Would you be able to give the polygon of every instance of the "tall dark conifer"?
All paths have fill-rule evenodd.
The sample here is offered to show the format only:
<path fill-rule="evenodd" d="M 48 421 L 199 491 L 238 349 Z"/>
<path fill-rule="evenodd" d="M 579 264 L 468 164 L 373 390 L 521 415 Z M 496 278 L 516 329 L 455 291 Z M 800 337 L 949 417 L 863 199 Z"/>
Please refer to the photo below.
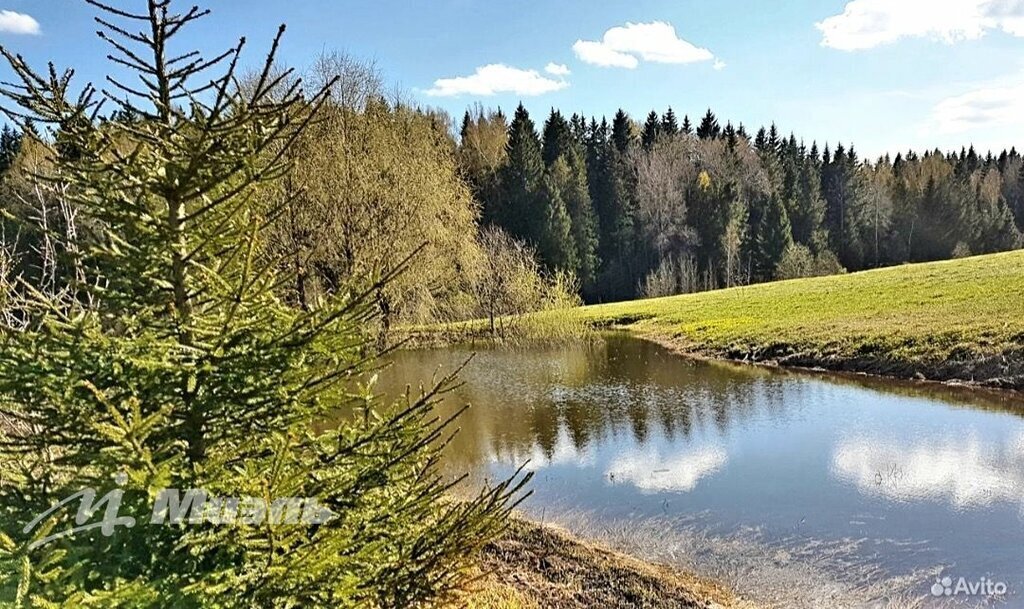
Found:
<path fill-rule="evenodd" d="M 628 114 L 624 110 L 619 109 L 614 116 L 612 124 L 612 141 L 617 151 L 626 155 L 630 150 L 634 139 L 633 123 Z"/>
<path fill-rule="evenodd" d="M 574 148 L 564 156 L 568 171 L 568 179 L 563 189 L 563 194 L 571 223 L 572 238 L 575 247 L 576 265 L 574 269 L 586 296 L 591 297 L 595 295 L 595 284 L 599 268 L 597 219 L 590 193 L 586 161 L 582 149 Z"/>
<path fill-rule="evenodd" d="M 576 271 L 577 257 L 572 233 L 571 221 L 566 200 L 570 187 L 571 174 L 564 157 L 560 156 L 546 170 L 537 200 L 536 231 L 533 240 L 544 263 L 550 270 Z"/>
<path fill-rule="evenodd" d="M 679 133 L 679 127 L 676 116 L 672 108 L 670 106 L 662 117 L 661 125 L 661 129 L 663 133 L 669 136 L 673 136 Z"/>
<path fill-rule="evenodd" d="M 814 158 L 809 156 L 801 161 L 795 184 L 792 203 L 789 212 L 793 239 L 801 244 L 812 248 L 816 253 L 828 247 L 823 237 L 824 229 L 825 203 L 821 196 L 820 180 Z"/>
<path fill-rule="evenodd" d="M 1016 176 L 1016 189 L 1012 197 L 1009 202 L 1011 211 L 1014 217 L 1019 230 L 1024 231 L 1024 162 L 1021 162 Z"/>
<path fill-rule="evenodd" d="M 570 125 L 559 111 L 553 109 L 544 125 L 542 155 L 545 166 L 550 166 L 560 157 L 567 153 L 574 145 L 574 139 Z"/>
<path fill-rule="evenodd" d="M 770 280 L 775 278 L 777 266 L 785 250 L 791 243 L 791 226 L 783 203 L 777 195 L 773 195 L 767 200 L 755 233 L 755 254 L 753 262 L 755 275 L 761 280 Z"/>
<path fill-rule="evenodd" d="M 701 139 L 714 139 L 720 136 L 721 129 L 717 119 L 709 107 L 697 130 L 697 136 Z"/>
<path fill-rule="evenodd" d="M 8 125 L 5 125 L 0 133 L 0 177 L 11 167 L 21 148 L 22 142 L 22 134 Z"/>
<path fill-rule="evenodd" d="M 644 150 L 650 151 L 654 146 L 661 135 L 662 131 L 662 125 L 661 120 L 656 112 L 652 110 L 648 115 L 643 128 L 641 136 L 641 144 Z"/>
<path fill-rule="evenodd" d="M 535 244 L 539 241 L 540 230 L 536 210 L 537 195 L 544 173 L 544 165 L 540 140 L 536 132 L 535 125 L 524 106 L 520 103 L 509 126 L 508 151 L 508 160 L 501 172 L 501 187 L 500 200 L 494 215 L 497 224 L 514 236 Z"/>
<path fill-rule="evenodd" d="M 693 134 L 693 129 L 692 124 L 688 116 L 689 115 L 685 115 L 680 129 L 681 133 L 688 135 Z"/>

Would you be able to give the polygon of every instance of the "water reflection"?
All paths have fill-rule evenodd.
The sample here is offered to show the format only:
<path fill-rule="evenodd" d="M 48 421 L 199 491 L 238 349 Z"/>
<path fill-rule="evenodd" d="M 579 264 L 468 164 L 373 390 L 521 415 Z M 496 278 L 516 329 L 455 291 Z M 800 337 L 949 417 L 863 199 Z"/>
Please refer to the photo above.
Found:
<path fill-rule="evenodd" d="M 749 556 L 789 556 L 786 568 L 817 569 L 822 582 L 851 573 L 850 568 L 828 569 L 827 564 L 856 565 L 876 583 L 887 576 L 912 587 L 922 573 L 935 573 L 954 565 L 960 573 L 994 574 L 1017 590 L 1024 590 L 1024 419 L 1020 403 L 1005 397 L 873 380 L 838 379 L 684 360 L 650 343 L 614 335 L 596 344 L 520 350 L 479 350 L 460 376 L 464 384 L 445 399 L 443 416 L 467 403 L 473 407 L 459 420 L 462 429 L 446 452 L 445 467 L 484 478 L 505 477 L 525 462 L 536 475 L 526 509 L 540 515 L 587 513 L 599 530 L 623 522 L 633 529 L 667 530 L 661 519 L 681 523 L 701 514 L 699 531 L 672 530 L 678 539 L 756 530 L 757 543 L 779 544 Z M 384 375 L 392 395 L 459 366 L 474 352 L 462 348 L 397 353 L 395 366 Z M 734 555 L 720 559 L 727 572 L 764 569 L 764 559 L 745 563 Z M 921 581 L 923 594 L 933 581 Z M 715 559 L 701 555 L 702 564 Z"/>
<path fill-rule="evenodd" d="M 1018 503 L 1024 512 L 1024 432 L 1005 445 L 985 441 L 977 436 L 922 439 L 910 445 L 891 439 L 857 437 L 840 441 L 833 457 L 833 466 L 837 477 L 855 485 L 862 493 L 883 496 L 892 500 L 908 502 L 924 500 L 945 501 L 962 510 L 988 506 L 998 502 Z"/>
<path fill-rule="evenodd" d="M 396 369 L 382 376 L 393 384 L 382 387 L 391 397 L 400 394 L 407 385 L 429 385 L 431 380 L 474 357 L 461 376 L 464 384 L 441 406 L 445 414 L 467 403 L 473 407 L 460 419 L 461 430 L 449 455 L 449 465 L 464 467 L 483 462 L 521 463 L 528 459 L 537 467 L 552 461 L 566 462 L 571 454 L 583 459 L 589 447 L 629 437 L 642 447 L 655 437 L 660 441 L 684 441 L 696 432 L 710 430 L 725 435 L 731 426 L 755 415 L 759 408 L 780 416 L 784 409 L 782 394 L 770 373 L 754 369 L 737 376 L 731 367 L 728 373 L 710 373 L 715 366 L 683 360 L 635 339 L 613 338 L 607 341 L 540 351 L 453 350 L 404 352 L 397 355 Z"/>
<path fill-rule="evenodd" d="M 524 471 L 536 472 L 548 467 L 566 464 L 578 466 L 585 466 L 591 464 L 594 459 L 578 449 L 576 444 L 572 441 L 562 427 L 551 451 L 544 451 L 539 444 L 535 444 L 526 451 L 513 447 L 506 448 L 503 452 L 492 452 L 488 457 L 489 463 L 512 464 L 522 464 Z"/>
<path fill-rule="evenodd" d="M 684 492 L 693 490 L 700 479 L 715 473 L 728 461 L 726 450 L 716 445 L 696 449 L 679 451 L 673 454 L 662 455 L 660 450 L 653 448 L 625 453 L 614 458 L 605 472 L 613 483 L 628 483 L 643 491 L 663 491 Z"/>

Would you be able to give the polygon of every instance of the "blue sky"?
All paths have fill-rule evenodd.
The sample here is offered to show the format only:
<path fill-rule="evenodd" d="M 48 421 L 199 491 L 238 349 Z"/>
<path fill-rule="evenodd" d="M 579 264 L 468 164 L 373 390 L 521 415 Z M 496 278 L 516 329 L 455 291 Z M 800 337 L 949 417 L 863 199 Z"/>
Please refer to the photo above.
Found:
<path fill-rule="evenodd" d="M 214 13 L 189 34 L 188 44 L 213 52 L 244 34 L 250 41 L 248 60 L 256 64 L 280 22 L 289 24 L 282 57 L 289 65 L 304 66 L 322 50 L 338 50 L 376 62 L 386 79 L 424 103 L 446 109 L 457 118 L 474 102 L 510 109 L 522 100 L 540 123 L 551 107 L 609 117 L 620 106 L 638 118 L 671 105 L 680 116 L 699 117 L 709 106 L 721 117 L 755 127 L 775 121 L 785 132 L 821 142 L 853 141 L 864 154 L 928 147 L 955 148 L 972 143 L 981 149 L 1024 148 L 1024 3 L 1019 0 L 790 0 L 786 2 L 654 0 L 611 1 L 581 0 L 458 0 L 353 2 L 334 0 L 207 0 Z M 101 81 L 107 70 L 104 45 L 94 36 L 93 9 L 80 0 L 0 0 L 0 43 L 40 66 L 51 59 L 60 67 L 75 67 L 82 80 Z M 142 6 L 142 0 L 110 0 L 119 7 Z"/>

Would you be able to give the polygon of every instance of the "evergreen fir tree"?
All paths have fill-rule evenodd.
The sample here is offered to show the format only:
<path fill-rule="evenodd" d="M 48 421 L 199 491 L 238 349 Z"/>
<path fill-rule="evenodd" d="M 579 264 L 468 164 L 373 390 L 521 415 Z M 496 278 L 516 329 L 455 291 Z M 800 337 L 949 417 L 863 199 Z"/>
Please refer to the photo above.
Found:
<path fill-rule="evenodd" d="M 673 136 L 679 133 L 680 128 L 679 127 L 676 116 L 672 108 L 670 106 L 662 117 L 661 126 L 661 131 L 668 136 Z"/>
<path fill-rule="evenodd" d="M 388 407 L 371 394 L 373 341 L 368 325 L 373 313 L 366 297 L 391 277 L 352 277 L 352 288 L 305 311 L 285 306 L 277 293 L 288 265 L 269 254 L 263 229 L 284 203 L 273 203 L 293 145 L 327 99 L 328 89 L 305 96 L 287 71 L 274 70 L 280 33 L 265 63 L 249 85 L 238 90 L 236 68 L 242 44 L 207 63 L 197 52 L 170 56 L 178 32 L 207 13 L 196 7 L 178 15 L 167 0 L 150 0 L 143 15 L 92 3 L 104 12 L 101 37 L 114 45 L 114 60 L 144 76 L 128 100 L 103 97 L 139 114 L 135 122 L 97 120 L 98 92 L 91 88 L 70 98 L 71 73 L 42 76 L 6 49 L 0 49 L 21 84 L 0 90 L 20 115 L 33 117 L 40 126 L 58 126 L 67 154 L 38 137 L 85 232 L 58 237 L 77 270 L 65 285 L 51 289 L 26 286 L 6 295 L 19 315 L 1 321 L 4 345 L 0 352 L 0 417 L 32 432 L 4 434 L 0 455 L 5 477 L 0 493 L 0 602 L 19 606 L 176 607 L 421 606 L 450 596 L 482 541 L 499 531 L 515 489 L 504 482 L 465 503 L 446 500 L 449 485 L 435 469 L 448 424 L 435 418 L 432 392 Z M 40 527 L 25 529 L 25 523 L 86 488 L 122 493 L 119 514 L 136 518 L 137 526 L 78 532 L 37 546 L 46 536 L 83 525 L 74 511 L 53 513 Z M 148 523 L 153 497 L 164 489 L 201 489 L 215 497 L 254 497 L 246 516 L 261 515 L 250 527 L 233 522 L 232 507 L 218 503 L 191 523 L 161 526 Z M 313 497 L 333 518 L 318 508 L 291 523 L 259 509 L 257 501 Z M 146 35 L 132 35 L 116 18 L 145 24 Z"/>
<path fill-rule="evenodd" d="M 586 166 L 591 187 L 591 197 L 594 198 L 594 186 L 597 182 L 596 178 L 604 169 L 603 158 L 608 147 L 609 128 L 606 120 L 602 119 L 601 123 L 597 122 L 596 118 L 592 118 L 587 128 L 584 145 Z"/>
<path fill-rule="evenodd" d="M 767 149 L 776 154 L 781 154 L 781 141 L 779 136 L 779 132 L 774 122 L 772 123 L 768 131 L 767 144 Z"/>
<path fill-rule="evenodd" d="M 496 224 L 515 237 L 537 245 L 542 232 L 537 212 L 537 194 L 540 188 L 544 173 L 544 165 L 541 144 L 533 122 L 524 106 L 520 103 L 509 126 L 508 151 L 508 161 L 500 172 L 501 192 L 495 215 Z"/>
<path fill-rule="evenodd" d="M 854 177 L 843 146 L 838 144 L 833 157 L 826 146 L 825 155 L 826 160 L 822 172 L 822 192 L 826 202 L 825 226 L 828 230 L 831 248 L 838 253 L 843 249 L 842 244 L 846 234 L 847 209 L 850 205 L 855 195 Z"/>
<path fill-rule="evenodd" d="M 597 271 L 597 227 L 588 181 L 588 159 L 591 154 L 588 136 L 584 136 L 587 149 L 578 144 L 572 135 L 573 125 L 579 123 L 576 118 L 567 125 L 559 113 L 553 111 L 545 126 L 544 139 L 545 162 L 553 155 L 559 155 L 547 164 L 547 173 L 539 201 L 539 214 L 543 220 L 543 234 L 539 239 L 541 256 L 552 268 L 573 271 L 586 291 L 592 291 Z M 559 242 L 568 222 L 568 241 Z"/>
<path fill-rule="evenodd" d="M 1011 147 L 1007 155 L 1006 167 L 1001 171 L 1003 177 L 1004 191 L 1008 206 L 1018 229 L 1024 233 L 1024 188 L 1024 182 L 1021 182 L 1020 175 L 1021 169 L 1024 165 L 1015 147 Z"/>
<path fill-rule="evenodd" d="M 726 126 L 723 131 L 723 137 L 726 141 L 728 150 L 735 151 L 737 147 L 739 139 L 736 131 L 731 122 L 727 122 Z"/>
<path fill-rule="evenodd" d="M 611 133 L 612 141 L 617 151 L 622 154 L 628 154 L 632 148 L 634 137 L 632 119 L 620 108 L 616 113 L 613 119 Z"/>
<path fill-rule="evenodd" d="M 756 229 L 755 237 L 756 247 L 756 254 L 754 260 L 754 269 L 757 276 L 763 280 L 769 280 L 774 278 L 776 269 L 787 247 L 792 243 L 790 223 L 783 204 L 779 197 L 773 195 L 768 200 Z"/>
<path fill-rule="evenodd" d="M 709 108 L 702 120 L 700 125 L 697 129 L 696 134 L 701 139 L 716 139 L 721 134 L 721 129 L 716 117 Z"/>
<path fill-rule="evenodd" d="M 854 148 L 847 149 L 840 143 L 833 152 L 831 162 L 822 169 L 822 193 L 826 203 L 825 221 L 831 249 L 836 253 L 842 265 L 846 268 L 855 270 L 864 268 L 871 255 L 874 230 L 873 213 L 877 202 L 872 199 L 877 194 L 867 187 L 861 168 L 857 163 L 857 156 Z"/>
<path fill-rule="evenodd" d="M 681 133 L 688 135 L 692 134 L 693 130 L 691 122 L 688 115 L 684 115 L 683 123 L 680 129 Z"/>
<path fill-rule="evenodd" d="M 813 157 L 806 157 L 802 162 L 795 185 L 793 203 L 788 214 L 790 219 L 793 239 L 798 243 L 810 247 L 813 253 L 817 253 L 828 247 L 822 236 L 825 212 L 825 203 L 821 196 L 820 189 L 820 179 L 814 162 Z"/>
<path fill-rule="evenodd" d="M 460 142 L 466 142 L 469 136 L 471 128 L 473 125 L 473 120 L 470 113 L 468 109 L 464 112 L 464 115 L 460 130 Z"/>
<path fill-rule="evenodd" d="M 585 142 L 587 130 L 587 122 L 584 116 L 578 113 L 574 113 L 570 119 L 570 129 L 573 137 L 577 145 L 582 147 Z"/>
<path fill-rule="evenodd" d="M 918 235 L 915 239 L 914 246 L 910 253 L 911 259 L 917 261 L 927 261 L 949 259 L 958 243 L 963 242 L 963 216 L 965 212 L 963 182 L 945 179 L 939 180 L 931 175 L 927 180 L 921 199 L 918 217 Z"/>
<path fill-rule="evenodd" d="M 661 135 L 662 131 L 662 124 L 660 119 L 656 112 L 651 111 L 648 115 L 642 131 L 641 140 L 641 144 L 644 150 L 650 151 L 654 146 Z"/>
<path fill-rule="evenodd" d="M 546 167 L 550 167 L 557 159 L 566 154 L 574 147 L 575 143 L 570 125 L 558 110 L 552 110 L 544 125 L 542 151 L 543 162 Z"/>
<path fill-rule="evenodd" d="M 971 254 L 984 254 L 1010 250 L 1021 246 L 1021 238 L 1006 200 L 1001 193 L 994 197 L 982 191 L 984 180 L 979 180 L 975 189 L 973 209 L 967 212 L 963 221 L 968 222 L 972 225 L 969 240 Z"/>
<path fill-rule="evenodd" d="M 601 153 L 601 168 L 591 173 L 592 199 L 598 222 L 599 237 L 598 256 L 601 263 L 599 281 L 600 289 L 598 299 L 623 299 L 632 297 L 635 293 L 636 281 L 634 263 L 635 226 L 633 215 L 636 186 L 636 174 L 631 157 L 633 145 L 632 123 L 624 111 L 620 110 L 616 115 L 610 130 L 604 129 L 608 136 L 604 149 Z"/>
<path fill-rule="evenodd" d="M 538 252 L 545 265 L 551 270 L 575 271 L 577 266 L 577 256 L 566 198 L 572 187 L 572 176 L 564 155 L 555 160 L 547 169 L 543 178 L 538 200 L 538 224 L 536 240 Z"/>
<path fill-rule="evenodd" d="M 572 238 L 575 247 L 576 263 L 574 270 L 586 296 L 591 297 L 595 294 L 596 283 L 600 262 L 597 254 L 598 248 L 598 232 L 596 215 L 590 193 L 586 161 L 578 149 L 573 149 L 565 158 L 569 175 L 566 183 L 562 190 L 571 223 Z"/>
<path fill-rule="evenodd" d="M 594 207 L 596 216 L 600 217 L 605 206 L 603 200 L 608 189 L 604 186 L 609 172 L 609 157 L 611 146 L 609 139 L 610 135 L 607 121 L 603 117 L 600 124 L 593 117 L 588 127 L 585 145 L 585 157 L 590 197 Z"/>
<path fill-rule="evenodd" d="M 767 133 L 764 127 L 761 127 L 756 134 L 754 141 L 754 147 L 757 152 L 763 156 L 769 151 Z"/>
<path fill-rule="evenodd" d="M 1016 189 L 1015 194 L 1009 202 L 1010 209 L 1015 219 L 1018 229 L 1024 232 L 1024 163 L 1021 163 L 1016 176 Z"/>
<path fill-rule="evenodd" d="M 5 125 L 0 133 L 0 176 L 4 175 L 12 165 L 21 148 L 22 140 L 22 135 L 9 125 Z"/>

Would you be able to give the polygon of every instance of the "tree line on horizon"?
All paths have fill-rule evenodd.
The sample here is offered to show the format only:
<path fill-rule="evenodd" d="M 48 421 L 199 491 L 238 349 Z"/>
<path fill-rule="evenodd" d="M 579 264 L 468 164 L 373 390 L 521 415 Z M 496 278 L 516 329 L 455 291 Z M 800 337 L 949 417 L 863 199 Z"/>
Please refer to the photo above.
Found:
<path fill-rule="evenodd" d="M 315 83 L 340 74 L 316 123 L 295 143 L 290 172 L 259 190 L 258 196 L 289 202 L 268 228 L 268 248 L 288 260 L 294 284 L 280 287 L 281 297 L 303 309 L 346 287 L 352 278 L 385 275 L 404 264 L 408 270 L 374 292 L 382 344 L 393 327 L 480 318 L 495 320 L 520 313 L 575 304 L 667 295 L 1008 250 L 1020 246 L 1024 217 L 1024 161 L 1016 150 L 982 156 L 972 148 L 949 154 L 933 151 L 863 160 L 852 147 L 807 145 L 772 126 L 751 133 L 708 112 L 695 124 L 671 111 L 650 113 L 642 124 L 620 109 L 610 121 L 553 111 L 539 125 L 520 104 L 512 117 L 478 106 L 466 112 L 459 129 L 446 114 L 387 95 L 382 77 L 371 64 L 339 54 L 324 54 L 307 69 Z M 16 273 L 39 273 L 48 238 L 24 220 L 44 218 L 60 231 L 75 211 L 32 190 L 30 176 L 51 171 L 44 148 L 52 146 L 65 156 L 76 154 L 60 136 L 28 136 L 6 126 L 0 133 L 0 224 Z M 115 114 L 102 120 L 131 122 L 137 118 Z"/>
<path fill-rule="evenodd" d="M 652 111 L 641 125 L 620 109 L 610 121 L 552 110 L 539 129 L 521 103 L 509 121 L 502 111 L 476 107 L 466 112 L 460 128 L 458 150 L 460 167 L 482 209 L 481 223 L 498 227 L 535 247 L 545 268 L 570 272 L 578 277 L 585 301 L 598 302 L 700 291 L 781 279 L 822 275 L 1010 250 L 1021 246 L 1024 227 L 1024 162 L 1016 149 L 982 156 L 972 147 L 948 154 L 937 150 L 886 155 L 872 161 L 860 158 L 853 146 L 806 145 L 794 135 L 782 136 L 774 124 L 751 135 L 743 125 L 721 124 L 710 108 L 696 126 L 685 115 L 680 122 L 671 108 L 662 114 Z"/>

